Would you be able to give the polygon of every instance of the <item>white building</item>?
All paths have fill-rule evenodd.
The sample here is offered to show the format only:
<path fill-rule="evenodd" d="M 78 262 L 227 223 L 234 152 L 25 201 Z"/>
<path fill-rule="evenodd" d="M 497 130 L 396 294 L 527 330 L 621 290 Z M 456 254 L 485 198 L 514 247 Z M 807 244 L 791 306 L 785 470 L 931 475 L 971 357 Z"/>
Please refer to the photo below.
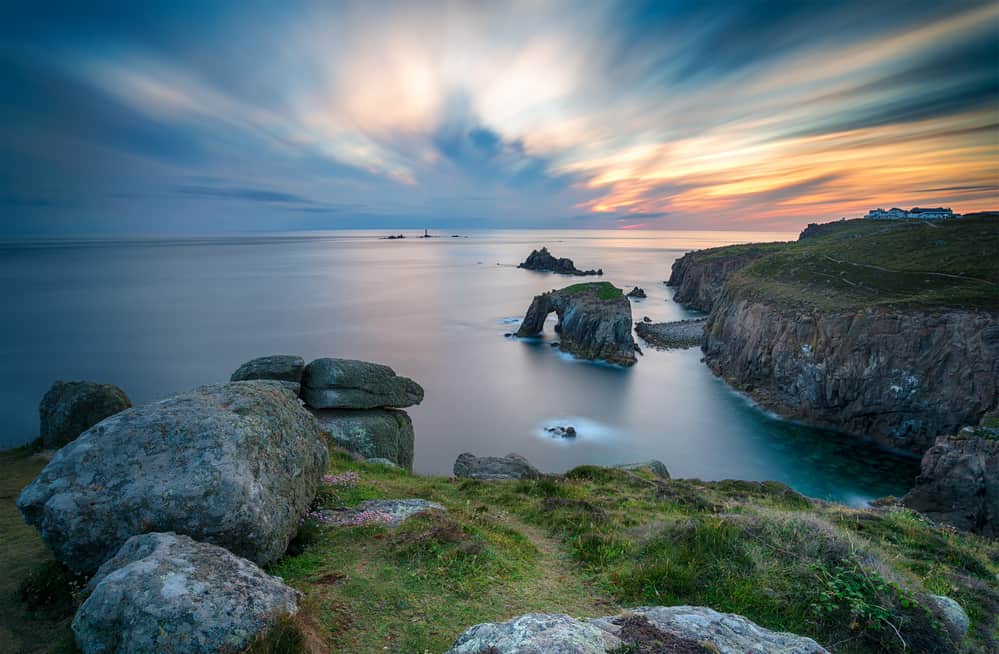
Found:
<path fill-rule="evenodd" d="M 954 214 L 950 208 L 936 207 L 938 208 L 925 208 L 915 207 L 907 211 L 899 208 L 893 208 L 886 210 L 879 208 L 872 210 L 864 217 L 868 219 L 887 219 L 891 220 L 900 219 L 920 219 L 939 220 L 953 218 L 960 214 Z"/>

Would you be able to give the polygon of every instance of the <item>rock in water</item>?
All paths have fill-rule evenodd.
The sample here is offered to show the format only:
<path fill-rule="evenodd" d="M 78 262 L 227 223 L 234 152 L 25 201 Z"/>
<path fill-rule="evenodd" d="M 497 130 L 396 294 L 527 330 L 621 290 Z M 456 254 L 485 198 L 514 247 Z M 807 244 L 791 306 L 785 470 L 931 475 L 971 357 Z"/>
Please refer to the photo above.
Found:
<path fill-rule="evenodd" d="M 957 435 L 938 438 L 935 444 L 923 456 L 920 475 L 916 479 L 915 487 L 903 498 L 903 505 L 922 513 L 933 520 L 992 537 L 999 536 L 999 441 L 988 429 L 968 427 Z"/>
<path fill-rule="evenodd" d="M 626 295 L 631 298 L 637 298 L 641 299 L 647 297 L 646 292 L 641 288 L 636 286 L 630 291 Z"/>
<path fill-rule="evenodd" d="M 464 453 L 458 456 L 453 467 L 454 476 L 484 480 L 535 478 L 541 477 L 541 473 L 528 462 L 526 458 L 518 454 L 512 453 L 504 457 L 477 457 L 470 453 Z"/>
<path fill-rule="evenodd" d="M 386 459 L 393 464 L 408 470 L 412 469 L 414 446 L 414 433 L 412 421 L 406 412 L 398 410 L 376 409 L 372 410 L 312 410 L 323 430 L 327 431 L 338 445 L 365 458 L 379 458 Z"/>
<path fill-rule="evenodd" d="M 132 406 L 126 394 L 117 386 L 89 381 L 76 381 L 70 382 L 56 381 L 43 398 L 39 406 L 40 424 L 40 435 L 45 448 L 53 448 L 62 446 L 105 418 L 120 412 Z"/>
<path fill-rule="evenodd" d="M 506 654 L 605 654 L 623 651 L 652 651 L 640 647 L 668 640 L 671 647 L 662 651 L 744 654 L 751 652 L 774 654 L 829 654 L 811 638 L 767 630 L 741 616 L 721 613 L 705 607 L 676 606 L 636 608 L 620 615 L 583 621 L 563 614 L 528 614 L 506 622 L 478 624 L 464 632 L 446 654 L 480 654 L 485 651 Z M 642 639 L 654 634 L 663 636 L 652 641 Z M 639 620 L 643 628 L 633 628 Z"/>
<path fill-rule="evenodd" d="M 575 285 L 535 296 L 517 333 L 519 337 L 531 336 L 541 333 L 548 314 L 555 312 L 560 320 L 555 328 L 561 337 L 560 348 L 580 358 L 605 360 L 611 363 L 629 366 L 636 362 L 636 348 L 632 333 L 631 305 L 621 291 L 608 282 L 598 282 Z"/>
<path fill-rule="evenodd" d="M 641 322 L 635 324 L 635 330 L 638 336 L 657 349 L 682 349 L 699 346 L 703 343 L 706 319 L 702 318 L 662 323 Z"/>
<path fill-rule="evenodd" d="M 232 374 L 230 382 L 267 379 L 291 382 L 295 384 L 300 384 L 305 366 L 304 358 L 298 356 L 288 355 L 273 355 L 254 359 L 243 364 Z"/>
<path fill-rule="evenodd" d="M 532 251 L 525 261 L 517 266 L 519 268 L 529 270 L 547 272 L 551 272 L 559 274 L 579 276 L 598 275 L 603 275 L 603 269 L 582 271 L 577 269 L 571 259 L 565 258 L 555 258 L 545 246 L 540 249 Z"/>
<path fill-rule="evenodd" d="M 206 386 L 157 402 L 133 408 L 106 419 L 57 452 L 35 480 L 23 490 L 16 504 L 27 522 L 38 528 L 44 541 L 65 564 L 81 573 L 92 573 L 131 536 L 148 532 L 176 531 L 224 547 L 263 566 L 282 555 L 313 498 L 328 464 L 328 453 L 319 425 L 293 394 L 274 381 L 253 381 Z"/>
<path fill-rule="evenodd" d="M 297 613 L 299 594 L 276 578 L 266 574 L 251 562 L 214 545 L 197 542 L 186 536 L 169 533 L 150 533 L 131 537 L 110 560 L 103 564 L 88 585 L 91 593 L 74 618 L 72 628 L 78 645 L 84 654 L 99 653 L 144 654 L 150 652 L 180 652 L 194 654 L 242 651 L 260 633 L 268 630 L 279 616 Z"/>
<path fill-rule="evenodd" d="M 306 366 L 302 380 L 302 397 L 311 408 L 365 409 L 385 407 L 402 408 L 418 404 L 423 401 L 424 392 L 421 386 L 409 378 L 397 376 L 393 369 L 384 365 L 354 360 L 330 358 L 319 358 Z"/>

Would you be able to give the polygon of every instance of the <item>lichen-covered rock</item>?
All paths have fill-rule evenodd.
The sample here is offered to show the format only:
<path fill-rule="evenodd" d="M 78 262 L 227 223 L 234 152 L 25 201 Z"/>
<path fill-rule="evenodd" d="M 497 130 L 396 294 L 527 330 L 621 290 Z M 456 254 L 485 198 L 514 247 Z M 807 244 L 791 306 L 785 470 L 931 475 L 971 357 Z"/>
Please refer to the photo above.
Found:
<path fill-rule="evenodd" d="M 81 573 L 92 573 L 133 534 L 172 531 L 221 546 L 263 565 L 283 554 L 316 492 L 328 462 L 327 449 L 317 421 L 279 381 L 253 381 L 207 386 L 128 410 L 104 420 L 59 451 L 16 501 L 26 521 L 39 529 L 43 540 L 66 565 Z"/>
<path fill-rule="evenodd" d="M 276 578 L 266 574 L 251 562 L 214 545 L 198 542 L 186 536 L 169 533 L 150 533 L 131 537 L 110 560 L 103 564 L 87 586 L 91 593 L 77 613 L 71 625 L 77 644 L 84 654 L 172 652 L 188 654 L 203 654 L 241 651 L 260 633 L 266 631 L 280 615 L 294 614 L 298 608 L 299 594 Z"/>
<path fill-rule="evenodd" d="M 254 359 L 242 364 L 232 375 L 230 381 L 267 380 L 277 380 L 289 382 L 293 384 L 300 384 L 305 366 L 303 357 L 291 355 L 272 355 Z"/>
<path fill-rule="evenodd" d="M 961 605 L 956 601 L 948 596 L 940 595 L 931 595 L 930 598 L 940 613 L 945 625 L 956 643 L 960 643 L 966 635 L 970 627 L 970 618 Z"/>
<path fill-rule="evenodd" d="M 708 319 L 705 331 L 705 362 L 717 374 L 746 391 L 763 406 L 787 418 L 868 437 L 890 447 L 923 454 L 939 434 L 954 434 L 964 425 L 975 424 L 995 406 L 999 385 L 999 314 L 989 310 L 875 307 L 837 310 L 797 309 L 753 296 L 752 288 L 728 288 Z"/>
<path fill-rule="evenodd" d="M 640 607 L 618 615 L 584 621 L 561 614 L 527 614 L 509 621 L 476 625 L 462 634 L 446 654 L 608 654 L 615 651 L 631 651 L 632 646 L 645 644 L 635 639 L 635 630 L 628 628 L 637 618 L 647 622 L 647 626 L 678 640 L 677 645 L 684 645 L 683 652 L 702 651 L 723 654 L 746 654 L 750 652 L 764 652 L 768 654 L 829 654 L 812 639 L 787 633 L 770 631 L 738 615 L 721 613 L 705 607 L 676 606 L 672 607 Z"/>
<path fill-rule="evenodd" d="M 389 527 L 396 527 L 406 520 L 413 516 L 426 511 L 446 511 L 445 507 L 437 503 L 422 499 L 373 500 L 364 501 L 354 507 L 341 509 L 325 509 L 318 512 L 318 520 L 323 524 L 335 526 L 344 526 L 370 524 L 383 524 Z"/>
<path fill-rule="evenodd" d="M 636 363 L 636 347 L 632 334 L 631 304 L 621 291 L 606 281 L 576 285 L 542 294 L 534 298 L 516 334 L 519 338 L 540 334 L 549 313 L 556 312 L 558 319 L 555 329 L 561 336 L 560 348 L 580 358 L 600 360 L 626 366 Z"/>
<path fill-rule="evenodd" d="M 411 379 L 397 375 L 392 368 L 384 365 L 354 360 L 330 358 L 323 358 L 312 361 L 305 369 L 302 380 L 302 397 L 311 408 L 366 409 L 385 407 L 402 408 L 418 404 L 423 401 L 424 392 L 422 387 Z"/>
<path fill-rule="evenodd" d="M 75 438 L 85 431 L 105 418 L 120 412 L 132 406 L 126 394 L 117 386 L 89 381 L 79 381 L 65 382 L 60 380 L 55 382 L 43 398 L 39 406 L 40 424 L 40 434 L 44 447 L 49 448 L 59 447 Z"/>
<path fill-rule="evenodd" d="M 511 453 L 504 457 L 477 457 L 470 453 L 463 453 L 457 457 L 453 467 L 454 476 L 459 477 L 488 480 L 534 478 L 540 477 L 541 473 L 528 462 L 526 458 L 516 453 Z"/>
<path fill-rule="evenodd" d="M 325 410 L 312 410 L 323 430 L 327 431 L 337 444 L 351 452 L 365 458 L 384 458 L 400 467 L 411 470 L 414 456 L 414 432 L 412 422 L 408 414 L 400 410 L 381 409 L 365 410 Z"/>
<path fill-rule="evenodd" d="M 621 641 L 608 631 L 597 626 L 563 614 L 537 614 L 524 615 L 509 621 L 498 623 L 485 623 L 473 626 L 460 636 L 446 654 L 603 654 L 609 651 L 621 647 Z"/>
<path fill-rule="evenodd" d="M 935 521 L 989 536 L 999 536 L 999 441 L 989 432 L 973 428 L 965 428 L 956 435 L 938 438 L 935 444 L 923 456 L 920 473 L 913 488 L 903 499 L 904 505 L 925 515 Z"/>

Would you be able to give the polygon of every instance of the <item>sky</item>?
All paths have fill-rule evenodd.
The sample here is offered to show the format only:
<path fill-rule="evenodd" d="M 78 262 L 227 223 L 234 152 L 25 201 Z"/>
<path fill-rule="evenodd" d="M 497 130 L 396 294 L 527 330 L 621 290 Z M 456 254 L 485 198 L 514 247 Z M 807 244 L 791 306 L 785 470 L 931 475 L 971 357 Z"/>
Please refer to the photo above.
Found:
<path fill-rule="evenodd" d="M 796 1 L 684 2 L 358 2 L 94 2 L 9 2 L 0 11 L 0 235 L 48 235 L 370 229 L 582 228 L 787 230 L 844 216 L 858 217 L 873 207 L 949 206 L 960 212 L 999 208 L 999 2 Z"/>

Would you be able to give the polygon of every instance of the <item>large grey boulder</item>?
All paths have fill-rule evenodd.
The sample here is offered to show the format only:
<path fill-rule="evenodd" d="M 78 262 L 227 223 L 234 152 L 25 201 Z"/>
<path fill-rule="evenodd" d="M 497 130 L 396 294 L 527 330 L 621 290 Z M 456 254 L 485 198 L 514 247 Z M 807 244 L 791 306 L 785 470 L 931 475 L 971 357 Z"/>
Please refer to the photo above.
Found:
<path fill-rule="evenodd" d="M 128 410 L 106 419 L 57 452 L 35 480 L 25 488 L 16 502 L 26 521 L 39 529 L 43 540 L 66 565 L 81 573 L 92 573 L 131 536 L 148 532 L 176 531 L 223 547 L 263 565 L 281 556 L 313 498 L 328 464 L 328 452 L 318 423 L 293 394 L 274 381 L 252 381 L 208 386 Z"/>
<path fill-rule="evenodd" d="M 364 410 L 324 410 L 312 410 L 318 420 L 322 429 L 328 432 L 336 443 L 351 452 L 365 458 L 381 458 L 386 459 L 400 467 L 411 470 L 414 456 L 414 432 L 411 419 L 404 411 L 384 409 Z"/>
<path fill-rule="evenodd" d="M 40 436 L 45 448 L 53 448 L 62 446 L 105 418 L 131 407 L 131 403 L 124 391 L 117 386 L 89 381 L 79 381 L 65 382 L 60 380 L 55 382 L 43 398 L 39 406 L 40 426 Z"/>
<path fill-rule="evenodd" d="M 300 384 L 305 366 L 303 357 L 291 355 L 272 355 L 254 359 L 242 364 L 231 376 L 232 382 L 264 379 L 290 382 L 296 384 Z"/>
<path fill-rule="evenodd" d="M 511 453 L 504 457 L 477 457 L 470 453 L 462 453 L 457 458 L 453 467 L 454 476 L 484 480 L 535 478 L 541 477 L 541 473 L 528 462 L 526 458 L 516 453 Z"/>
<path fill-rule="evenodd" d="M 311 408 L 366 409 L 385 407 L 402 408 L 418 404 L 423 401 L 424 392 L 421 386 L 409 378 L 398 376 L 392 368 L 384 365 L 354 360 L 330 358 L 322 358 L 311 362 L 304 370 L 302 381 L 302 398 Z"/>
<path fill-rule="evenodd" d="M 650 643 L 647 639 L 656 634 L 656 640 L 676 646 L 675 651 L 701 651 L 722 654 L 745 654 L 749 652 L 765 652 L 769 654 L 829 654 L 812 639 L 787 633 L 770 631 L 738 615 L 721 613 L 705 607 L 677 606 L 673 607 L 640 607 L 618 615 L 584 621 L 561 614 L 528 614 L 506 622 L 475 625 L 462 634 L 446 654 L 607 654 L 613 651 L 631 651 L 632 647 Z M 635 630 L 636 623 L 641 623 L 641 628 Z"/>
<path fill-rule="evenodd" d="M 87 586 L 91 592 L 71 623 L 77 644 L 84 654 L 171 652 L 194 654 L 242 651 L 259 634 L 267 630 L 280 615 L 294 614 L 298 608 L 299 593 L 263 571 L 251 562 L 214 545 L 198 542 L 186 536 L 169 533 L 151 533 L 131 537 L 110 560 L 103 564 Z"/>

